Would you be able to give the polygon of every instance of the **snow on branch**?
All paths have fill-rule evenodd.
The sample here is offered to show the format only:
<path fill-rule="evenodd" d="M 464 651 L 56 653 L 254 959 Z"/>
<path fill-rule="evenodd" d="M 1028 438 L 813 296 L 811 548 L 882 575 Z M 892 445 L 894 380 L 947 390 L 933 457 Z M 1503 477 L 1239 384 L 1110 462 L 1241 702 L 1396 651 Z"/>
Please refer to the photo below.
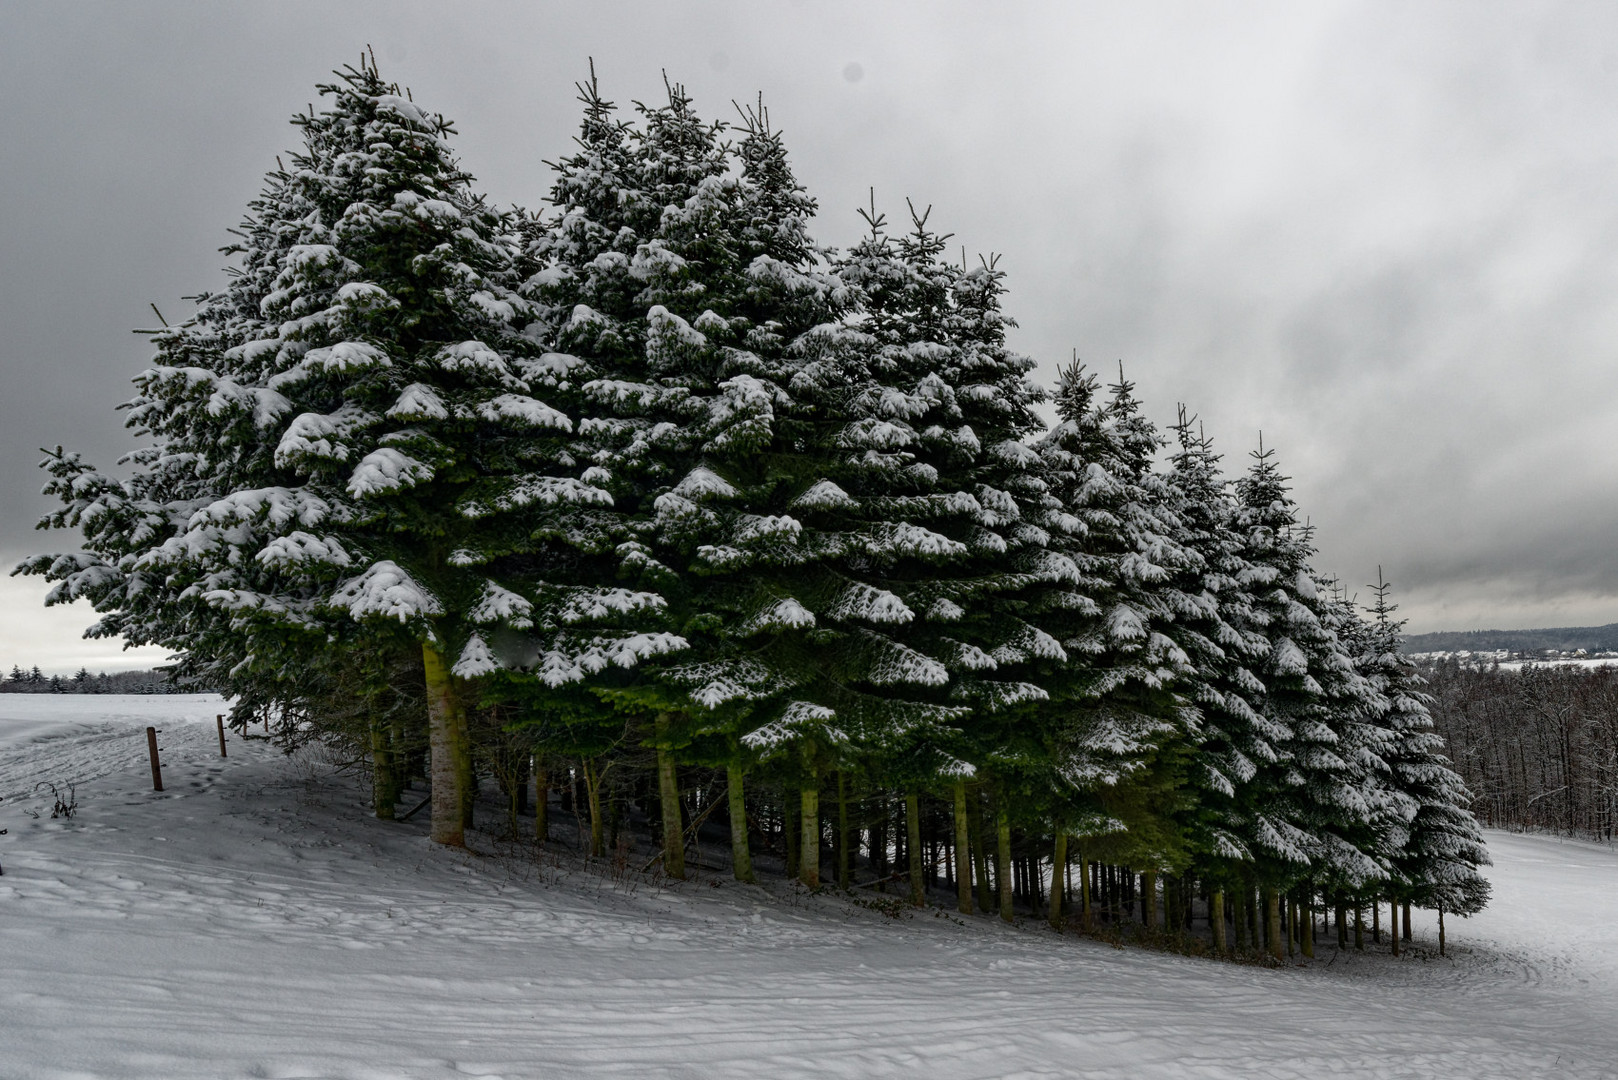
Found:
<path fill-rule="evenodd" d="M 840 487 L 831 481 L 823 479 L 817 482 L 793 500 L 791 505 L 796 508 L 824 510 L 857 508 L 859 504 Z"/>
<path fill-rule="evenodd" d="M 286 535 L 274 538 L 255 556 L 256 560 L 267 567 L 296 567 L 312 563 L 326 566 L 347 567 L 353 560 L 336 538 L 323 538 L 301 531 L 294 531 Z"/>
<path fill-rule="evenodd" d="M 362 341 L 346 341 L 331 346 L 310 350 L 295 367 L 272 377 L 268 384 L 271 390 L 280 390 L 297 384 L 318 374 L 343 374 L 391 366 L 391 361 L 385 352 L 376 346 Z"/>
<path fill-rule="evenodd" d="M 532 626 L 532 603 L 521 595 L 506 589 L 491 580 L 485 580 L 479 599 L 468 614 L 470 621 L 482 625 L 502 623 L 518 629 L 524 629 Z"/>
<path fill-rule="evenodd" d="M 514 394 L 502 394 L 477 406 L 475 412 L 478 417 L 491 422 L 512 424 L 532 428 L 551 428 L 570 433 L 573 429 L 573 423 L 566 415 L 546 404 L 530 397 Z"/>
<path fill-rule="evenodd" d="M 473 633 L 451 670 L 453 674 L 464 679 L 470 679 L 499 670 L 500 666 L 481 636 Z"/>
<path fill-rule="evenodd" d="M 450 414 L 440 395 L 430 386 L 420 383 L 412 383 L 404 388 L 396 402 L 385 414 L 389 418 L 413 421 L 446 419 Z"/>
<path fill-rule="evenodd" d="M 373 616 L 396 618 L 402 623 L 414 618 L 443 614 L 442 605 L 432 593 L 415 581 L 406 571 L 390 560 L 383 560 L 374 564 L 361 574 L 343 583 L 331 597 L 329 603 L 333 606 L 347 609 L 351 617 L 357 621 Z"/>
<path fill-rule="evenodd" d="M 836 599 L 827 612 L 837 619 L 856 619 L 879 624 L 903 624 L 912 621 L 915 616 L 911 608 L 896 594 L 862 583 L 850 583 Z"/>
<path fill-rule="evenodd" d="M 511 483 L 492 497 L 470 498 L 460 506 L 460 513 L 471 520 L 502 512 L 537 504 L 551 506 L 568 504 L 610 506 L 613 502 L 611 495 L 604 490 L 574 478 L 540 476 L 521 478 Z"/>
<path fill-rule="evenodd" d="M 815 616 L 795 598 L 788 597 L 776 601 L 747 619 L 738 630 L 739 636 L 749 636 L 760 633 L 787 630 L 813 628 L 816 624 Z"/>
<path fill-rule="evenodd" d="M 876 655 L 866 677 L 874 685 L 912 684 L 930 686 L 945 686 L 949 680 L 948 671 L 944 664 L 905 645 L 866 632 L 863 637 L 874 649 Z"/>
<path fill-rule="evenodd" d="M 384 447 L 365 456 L 355 468 L 347 484 L 347 489 L 356 499 L 406 489 L 431 479 L 434 475 L 434 469 L 394 448 Z"/>

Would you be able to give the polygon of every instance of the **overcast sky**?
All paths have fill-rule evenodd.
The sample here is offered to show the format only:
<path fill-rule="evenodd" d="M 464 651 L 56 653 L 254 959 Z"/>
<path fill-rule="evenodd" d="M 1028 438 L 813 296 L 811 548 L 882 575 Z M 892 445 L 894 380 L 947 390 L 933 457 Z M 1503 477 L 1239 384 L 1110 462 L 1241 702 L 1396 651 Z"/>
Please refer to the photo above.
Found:
<path fill-rule="evenodd" d="M 72 548 L 72 537 L 31 531 L 43 511 L 37 448 L 63 443 L 107 464 L 132 445 L 115 409 L 149 355 L 131 329 L 188 313 L 183 297 L 222 282 L 220 247 L 277 153 L 296 143 L 287 121 L 332 69 L 373 44 L 384 73 L 457 122 L 463 160 L 496 202 L 538 206 L 579 119 L 572 86 L 593 56 L 608 97 L 656 100 L 665 68 L 715 118 L 762 91 L 803 179 L 820 201 L 819 239 L 841 246 L 856 238 L 868 187 L 891 216 L 911 197 L 971 252 L 1003 252 L 1019 346 L 1050 375 L 1073 351 L 1107 373 L 1121 360 L 1157 421 L 1167 424 L 1180 400 L 1200 415 L 1235 469 L 1264 432 L 1318 531 L 1319 567 L 1359 586 L 1384 569 L 1414 630 L 1600 624 L 1618 619 L 1618 6 L 1595 4 L 952 4 L 790 3 L 508 4 L 30 4 L 0 0 L 0 556 L 7 568 L 28 552 Z M 142 666 L 162 655 L 77 639 L 92 615 L 82 606 L 45 612 L 37 579 L 0 578 L 0 667 Z"/>

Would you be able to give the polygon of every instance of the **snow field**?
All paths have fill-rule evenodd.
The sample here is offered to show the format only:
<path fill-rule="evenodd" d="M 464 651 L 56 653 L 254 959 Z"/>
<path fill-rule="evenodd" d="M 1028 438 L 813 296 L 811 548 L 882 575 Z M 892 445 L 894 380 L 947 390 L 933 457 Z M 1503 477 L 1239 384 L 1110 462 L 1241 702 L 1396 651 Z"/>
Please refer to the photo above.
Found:
<path fill-rule="evenodd" d="M 1181 958 L 930 910 L 896 920 L 830 895 L 811 897 L 781 882 L 751 888 L 710 876 L 667 888 L 581 869 L 565 852 L 537 865 L 476 834 L 473 853 L 431 847 L 424 818 L 396 825 L 364 817 L 364 791 L 312 757 L 287 758 L 266 743 L 231 737 L 229 759 L 218 758 L 213 697 L 0 697 L 0 901 L 0 1078 L 228 1078 L 671 1077 L 1618 1077 L 1618 854 L 1599 846 L 1490 833 L 1495 901 L 1480 917 L 1449 920 L 1450 960 L 1434 956 L 1430 917 L 1411 956 L 1322 952 L 1315 965 L 1272 970 Z M 80 810 L 70 821 L 53 820 L 39 781 L 76 782 Z M 151 793 L 142 729 L 163 727 L 166 792 Z"/>

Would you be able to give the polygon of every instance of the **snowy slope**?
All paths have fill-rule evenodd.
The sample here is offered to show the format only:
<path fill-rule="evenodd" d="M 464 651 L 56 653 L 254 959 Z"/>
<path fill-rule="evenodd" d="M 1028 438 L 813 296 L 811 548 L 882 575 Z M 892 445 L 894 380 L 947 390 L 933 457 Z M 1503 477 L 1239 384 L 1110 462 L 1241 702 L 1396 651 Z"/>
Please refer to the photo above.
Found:
<path fill-rule="evenodd" d="M 218 699 L 190 698 L 0 697 L 0 864 L 0 1075 L 7 1078 L 480 1077 L 1453 1077 L 1618 1076 L 1618 854 L 1603 847 L 1493 834 L 1495 904 L 1479 918 L 1449 923 L 1456 959 L 1355 955 L 1274 971 L 1130 950 L 983 919 L 931 913 L 896 920 L 838 899 L 706 879 L 666 889 L 500 854 L 487 839 L 483 856 L 431 848 L 422 821 L 383 824 L 359 815 L 360 791 L 326 768 L 232 737 L 229 760 L 219 760 L 212 719 Z M 49 797 L 28 794 L 38 780 L 77 781 L 80 812 L 69 822 L 49 820 Z M 164 727 L 166 793 L 150 792 L 142 728 Z"/>

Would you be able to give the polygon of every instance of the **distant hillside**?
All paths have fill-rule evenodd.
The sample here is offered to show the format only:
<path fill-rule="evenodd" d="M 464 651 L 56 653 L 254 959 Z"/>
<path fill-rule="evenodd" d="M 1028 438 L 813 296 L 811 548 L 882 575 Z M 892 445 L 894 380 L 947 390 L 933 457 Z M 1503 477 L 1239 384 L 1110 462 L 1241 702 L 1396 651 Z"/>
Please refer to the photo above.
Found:
<path fill-rule="evenodd" d="M 1595 627 L 1554 628 L 1523 630 L 1484 630 L 1460 632 L 1438 632 L 1408 636 L 1404 643 L 1404 652 L 1411 653 L 1508 650 L 1514 652 L 1540 652 L 1546 650 L 1570 652 L 1582 649 L 1592 652 L 1605 651 L 1618 651 L 1618 623 Z"/>

